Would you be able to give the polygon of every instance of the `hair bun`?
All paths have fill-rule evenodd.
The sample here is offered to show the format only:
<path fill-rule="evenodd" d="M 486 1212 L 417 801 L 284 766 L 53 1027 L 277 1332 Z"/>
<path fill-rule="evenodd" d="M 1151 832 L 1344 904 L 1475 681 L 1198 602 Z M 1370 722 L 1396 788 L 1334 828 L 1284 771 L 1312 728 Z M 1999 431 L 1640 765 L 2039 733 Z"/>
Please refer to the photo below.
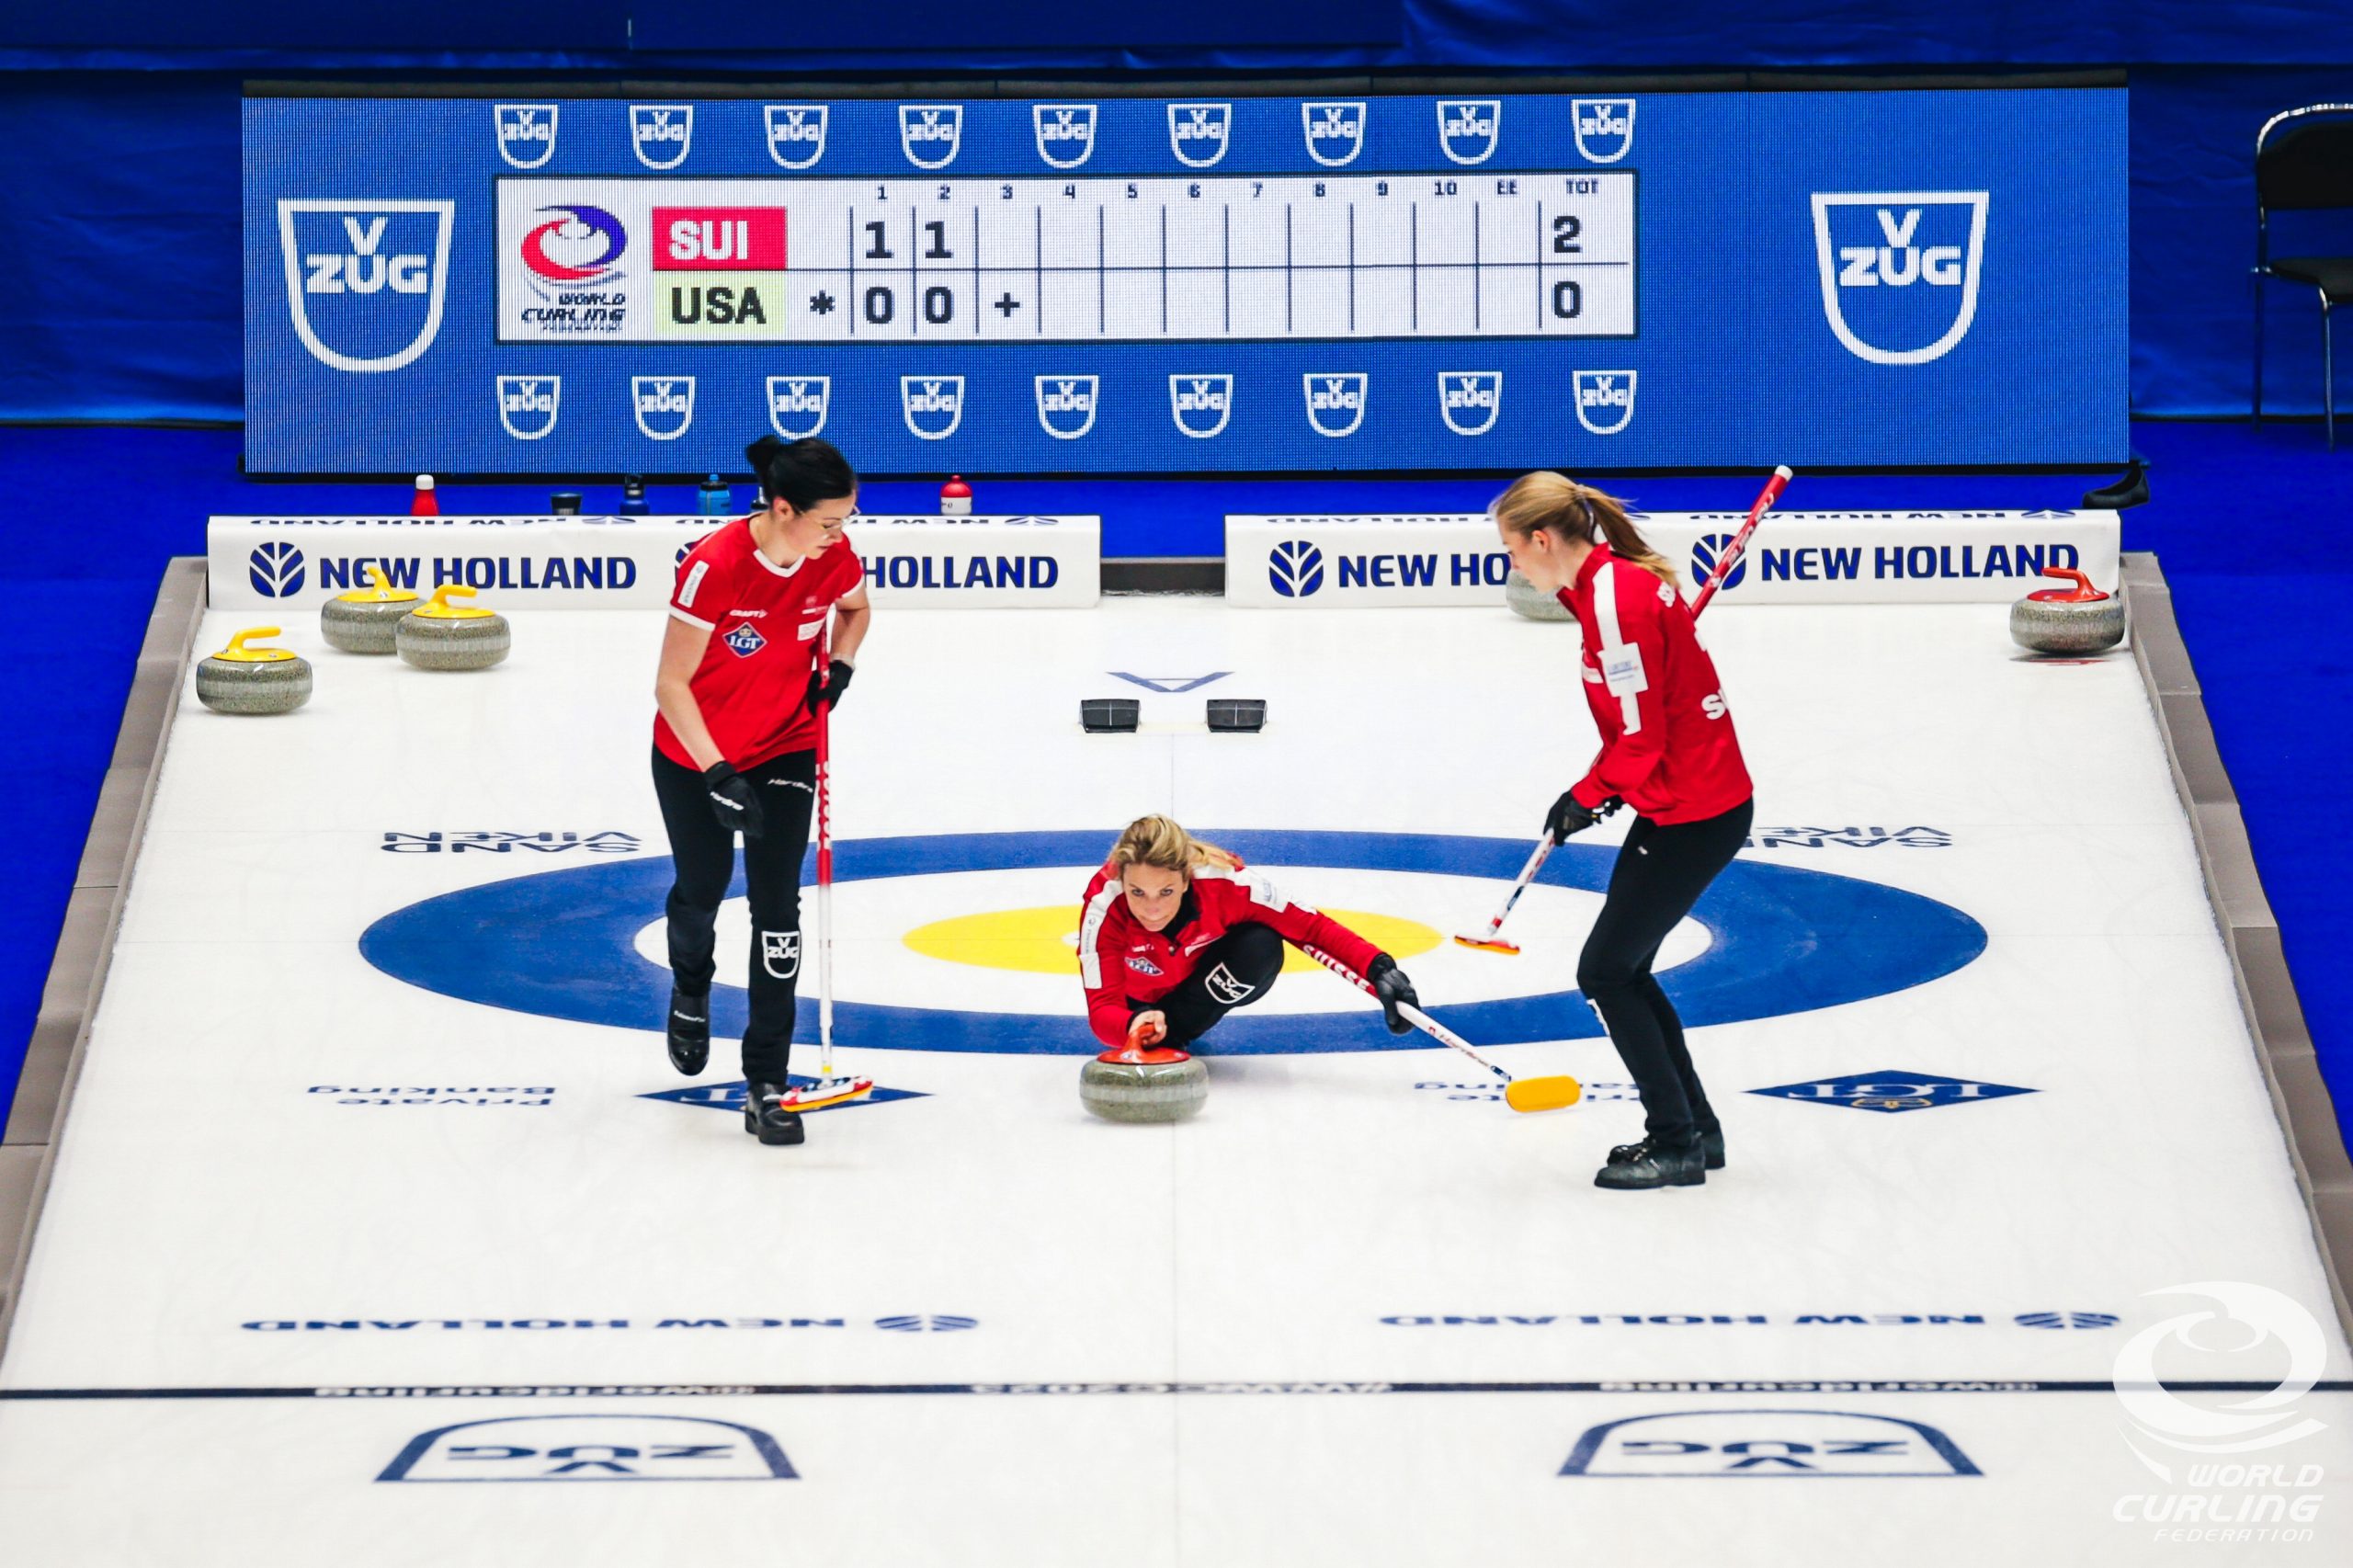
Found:
<path fill-rule="evenodd" d="M 745 448 L 745 456 L 756 475 L 764 477 L 769 461 L 785 449 L 785 442 L 775 434 L 762 436 Z"/>

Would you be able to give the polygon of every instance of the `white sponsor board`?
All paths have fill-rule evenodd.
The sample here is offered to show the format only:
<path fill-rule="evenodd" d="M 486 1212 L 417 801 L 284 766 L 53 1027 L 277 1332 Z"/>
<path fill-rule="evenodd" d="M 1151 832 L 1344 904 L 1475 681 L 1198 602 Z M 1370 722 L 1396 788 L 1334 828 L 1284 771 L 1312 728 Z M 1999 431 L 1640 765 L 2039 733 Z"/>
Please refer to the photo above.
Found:
<path fill-rule="evenodd" d="M 312 610 L 336 594 L 369 585 L 368 567 L 377 565 L 394 585 L 426 596 L 444 584 L 471 585 L 488 608 L 661 609 L 666 603 L 684 553 L 730 518 L 709 517 L 213 517 L 208 529 L 210 603 L 216 608 L 275 611 Z M 858 516 L 847 530 L 877 603 L 898 608 L 1088 607 L 1100 596 L 1101 531 L 1098 516 Z"/>
<path fill-rule="evenodd" d="M 1719 596 L 1723 603 L 1784 604 L 2009 602 L 2037 589 L 2066 585 L 2039 574 L 2049 564 L 2082 570 L 2101 590 L 2116 591 L 2120 535 L 2116 513 L 2100 511 L 1791 512 L 1769 513 Z M 1491 521 L 1483 514 L 1227 516 L 1225 597 L 1233 604 L 1272 608 L 1497 605 L 1509 564 Z M 1634 518 L 1644 538 L 1676 567 L 1688 596 L 1708 581 L 1717 558 L 1745 520 L 1745 513 L 1642 513 Z"/>

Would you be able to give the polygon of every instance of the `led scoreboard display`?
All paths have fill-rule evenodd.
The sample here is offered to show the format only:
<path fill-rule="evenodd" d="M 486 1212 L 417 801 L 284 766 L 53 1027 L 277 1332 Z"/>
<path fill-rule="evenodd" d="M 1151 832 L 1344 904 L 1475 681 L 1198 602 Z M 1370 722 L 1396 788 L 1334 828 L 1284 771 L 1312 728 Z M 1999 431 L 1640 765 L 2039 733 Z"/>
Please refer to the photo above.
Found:
<path fill-rule="evenodd" d="M 733 471 L 754 434 L 825 434 L 870 472 L 1149 472 L 2096 461 L 2121 456 L 2125 442 L 2124 237 L 2094 218 L 2120 199 L 2125 176 L 2121 92 L 2026 91 L 1037 102 L 251 99 L 246 106 L 247 464 L 260 472 Z"/>

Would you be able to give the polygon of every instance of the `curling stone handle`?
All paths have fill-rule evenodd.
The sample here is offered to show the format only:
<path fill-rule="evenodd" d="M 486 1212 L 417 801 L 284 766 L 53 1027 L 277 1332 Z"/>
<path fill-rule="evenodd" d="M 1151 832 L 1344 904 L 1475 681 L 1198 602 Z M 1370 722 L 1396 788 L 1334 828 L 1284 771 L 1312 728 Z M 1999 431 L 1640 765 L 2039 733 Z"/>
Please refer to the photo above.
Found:
<path fill-rule="evenodd" d="M 2049 596 L 2050 599 L 2061 602 L 2078 602 L 2097 600 L 2109 597 L 2094 587 L 2087 574 L 2077 569 L 2047 564 L 2040 570 L 2043 576 L 2074 582 L 2075 587 L 2072 594 Z"/>
<path fill-rule="evenodd" d="M 245 629 L 232 634 L 226 653 L 236 654 L 247 652 L 246 645 L 249 640 L 258 638 L 275 638 L 281 634 L 280 627 L 273 626 L 264 626 Z"/>
<path fill-rule="evenodd" d="M 470 585 L 460 584 L 446 584 L 435 589 L 432 597 L 432 604 L 449 608 L 449 600 L 451 596 L 462 596 L 470 599 L 477 595 L 477 590 Z"/>
<path fill-rule="evenodd" d="M 387 593 L 391 591 L 392 585 L 388 576 L 383 568 L 380 564 L 369 563 L 364 569 L 370 586 L 379 593 Z"/>

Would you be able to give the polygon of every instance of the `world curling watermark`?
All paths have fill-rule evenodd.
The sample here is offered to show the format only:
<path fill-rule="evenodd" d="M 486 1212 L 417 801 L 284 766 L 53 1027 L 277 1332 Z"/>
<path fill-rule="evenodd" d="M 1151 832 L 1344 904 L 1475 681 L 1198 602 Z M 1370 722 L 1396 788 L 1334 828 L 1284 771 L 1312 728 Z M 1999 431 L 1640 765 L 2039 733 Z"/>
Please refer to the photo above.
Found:
<path fill-rule="evenodd" d="M 2120 1348 L 2112 1371 L 2126 1444 L 2163 1489 L 2121 1494 L 2110 1507 L 2115 1521 L 2149 1529 L 2154 1540 L 2198 1544 L 2293 1544 L 2313 1542 L 2322 1505 L 2325 1468 L 2282 1450 L 2325 1432 L 2326 1424 L 2301 1414 L 2297 1406 L 2323 1376 L 2327 1340 L 2314 1316 L 2293 1299 L 2268 1288 L 2242 1282 L 2200 1282 L 2143 1293 L 2154 1298 L 2202 1298 L 2203 1307 L 2177 1313 L 2141 1331 Z M 2243 1385 L 2227 1392 L 2184 1392 L 2165 1386 L 2168 1374 L 2176 1381 Z"/>

